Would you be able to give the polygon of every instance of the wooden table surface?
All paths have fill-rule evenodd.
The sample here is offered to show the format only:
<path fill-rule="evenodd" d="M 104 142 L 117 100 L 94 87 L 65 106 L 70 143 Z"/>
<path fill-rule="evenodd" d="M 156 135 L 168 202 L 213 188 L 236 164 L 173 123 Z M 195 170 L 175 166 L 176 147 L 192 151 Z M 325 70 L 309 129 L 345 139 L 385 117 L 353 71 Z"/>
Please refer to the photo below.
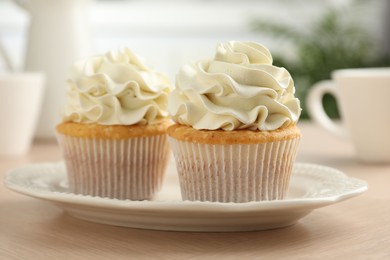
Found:
<path fill-rule="evenodd" d="M 297 161 L 321 164 L 340 169 L 350 176 L 366 180 L 370 189 L 362 195 L 340 203 L 315 210 L 295 225 L 287 228 L 265 231 L 233 233 L 187 233 L 144 230 L 96 224 L 73 218 L 63 213 L 61 209 L 47 202 L 18 194 L 7 189 L 1 181 L 0 186 L 0 259 L 206 259 L 278 259 L 282 258 L 297 259 L 390 259 L 390 164 L 386 165 L 366 164 L 356 161 L 352 145 L 345 141 L 337 139 L 315 125 L 308 122 L 300 124 L 303 135 Z M 0 158 L 0 176 L 3 177 L 6 171 L 15 167 L 29 163 L 57 161 L 62 158 L 55 141 L 37 141 L 33 146 L 29 154 L 18 158 Z"/>

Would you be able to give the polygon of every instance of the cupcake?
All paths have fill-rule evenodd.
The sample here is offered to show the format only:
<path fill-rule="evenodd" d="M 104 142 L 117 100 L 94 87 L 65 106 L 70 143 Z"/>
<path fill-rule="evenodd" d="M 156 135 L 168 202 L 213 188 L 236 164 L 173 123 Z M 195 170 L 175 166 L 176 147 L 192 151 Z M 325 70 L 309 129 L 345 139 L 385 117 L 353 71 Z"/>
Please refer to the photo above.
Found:
<path fill-rule="evenodd" d="M 56 128 L 57 138 L 65 160 L 70 191 L 80 194 L 120 199 L 140 200 L 149 199 L 160 189 L 170 153 L 166 132 L 169 122 L 167 118 L 167 101 L 170 90 L 168 81 L 165 76 L 146 67 L 129 49 L 125 48 L 115 52 L 109 52 L 103 55 L 93 57 L 85 61 L 76 63 L 71 70 L 71 75 L 68 82 L 67 102 L 62 112 L 62 121 Z"/>
<path fill-rule="evenodd" d="M 259 44 L 251 42 L 232 42 L 218 45 L 214 59 L 202 60 L 182 67 L 176 78 L 176 87 L 170 95 L 168 102 L 168 110 L 175 122 L 167 131 L 174 155 L 179 176 L 182 197 L 184 200 L 222 202 L 243 202 L 285 199 L 300 137 L 300 131 L 296 125 L 301 111 L 299 100 L 294 95 L 295 89 L 293 79 L 287 70 L 272 65 L 272 57 L 268 49 Z"/>

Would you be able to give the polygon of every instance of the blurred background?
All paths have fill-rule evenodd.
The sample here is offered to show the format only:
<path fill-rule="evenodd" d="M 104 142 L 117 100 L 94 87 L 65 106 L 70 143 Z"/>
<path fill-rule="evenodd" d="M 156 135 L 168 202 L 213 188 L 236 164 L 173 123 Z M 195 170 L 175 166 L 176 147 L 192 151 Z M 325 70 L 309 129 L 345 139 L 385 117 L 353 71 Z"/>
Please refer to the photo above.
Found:
<path fill-rule="evenodd" d="M 313 0 L 309 1 L 299 0 L 163 0 L 68 0 L 68 3 L 78 1 L 88 2 L 83 11 L 88 29 L 89 47 L 78 55 L 77 60 L 91 55 L 126 46 L 145 59 L 148 65 L 167 74 L 173 83 L 177 71 L 184 63 L 213 56 L 217 43 L 230 40 L 255 41 L 263 44 L 269 48 L 273 54 L 275 65 L 286 67 L 291 72 L 296 84 L 297 94 L 303 102 L 303 118 L 308 118 L 305 108 L 305 96 L 308 90 L 315 82 L 329 78 L 332 70 L 350 67 L 368 67 L 389 66 L 390 38 L 390 5 L 388 0 Z M 29 43 L 29 34 L 30 24 L 36 17 L 16 4 L 15 2 L 27 3 L 38 8 L 41 13 L 50 12 L 63 0 L 28 0 L 22 1 L 0 0 L 0 39 L 16 71 L 26 70 L 26 50 Z M 56 97 L 65 97 L 65 88 L 66 72 L 54 79 L 48 71 L 48 88 L 56 92 Z M 333 117 L 338 117 L 337 107 L 331 97 L 325 97 L 326 110 Z M 50 104 L 46 104 L 42 110 L 52 110 L 59 121 L 58 112 L 63 99 Z M 46 50 L 53 49 L 51 56 L 61 52 L 66 52 L 66 48 L 53 44 Z M 56 25 L 62 18 L 57 15 L 49 30 L 56 31 Z M 69 67 L 69 60 L 58 60 L 58 66 Z M 6 65 L 3 58 L 0 62 L 0 71 L 5 71 Z M 45 37 L 49 42 L 53 34 L 48 31 Z M 53 36 L 59 40 L 67 40 L 58 36 Z M 41 7 L 52 5 L 51 9 Z M 41 55 L 42 59 L 49 58 Z M 74 15 L 74 9 L 70 15 Z"/>

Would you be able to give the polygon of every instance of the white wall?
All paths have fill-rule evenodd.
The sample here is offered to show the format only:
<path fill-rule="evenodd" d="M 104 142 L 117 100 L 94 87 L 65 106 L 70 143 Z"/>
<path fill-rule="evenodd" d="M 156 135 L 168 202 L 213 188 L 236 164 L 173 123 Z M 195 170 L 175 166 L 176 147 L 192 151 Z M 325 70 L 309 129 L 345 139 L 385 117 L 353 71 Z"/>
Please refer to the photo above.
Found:
<path fill-rule="evenodd" d="M 273 20 L 283 22 L 304 30 L 329 6 L 340 8 L 349 4 L 352 0 L 314 0 L 310 1 L 302 0 L 215 0 L 211 1 L 201 0 L 134 0 L 132 1 L 98 1 L 92 2 L 89 12 L 89 16 L 94 42 L 94 52 L 98 53 L 122 46 L 128 46 L 141 56 L 145 58 L 148 64 L 166 73 L 173 79 L 176 72 L 183 63 L 213 55 L 214 49 L 217 42 L 231 40 L 253 40 L 263 43 L 273 51 L 278 51 L 281 43 L 272 41 L 268 36 L 252 31 L 248 25 L 253 19 L 257 18 Z M 30 17 L 26 12 L 20 9 L 10 0 L 0 0 L 0 35 L 18 69 L 23 68 L 23 62 L 26 40 L 26 34 Z M 368 0 L 359 11 L 352 12 L 346 9 L 346 16 L 359 21 L 362 25 L 374 30 L 377 35 L 381 34 L 381 15 L 383 3 L 387 0 Z M 0 70 L 3 65 L 0 61 Z"/>

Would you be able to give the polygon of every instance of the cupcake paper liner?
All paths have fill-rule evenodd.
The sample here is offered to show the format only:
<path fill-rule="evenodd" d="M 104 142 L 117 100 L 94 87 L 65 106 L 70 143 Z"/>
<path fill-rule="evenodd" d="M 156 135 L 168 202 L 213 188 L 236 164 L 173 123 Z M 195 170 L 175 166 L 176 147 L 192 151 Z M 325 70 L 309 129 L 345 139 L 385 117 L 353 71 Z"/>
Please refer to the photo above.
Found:
<path fill-rule="evenodd" d="M 175 157 L 177 170 L 178 171 L 182 196 L 183 200 L 200 201 L 225 202 L 243 202 L 269 200 L 280 200 L 285 198 L 289 185 L 292 168 L 300 138 L 274 142 L 255 144 L 237 144 L 225 145 L 203 144 L 182 141 L 169 137 L 170 143 Z"/>
<path fill-rule="evenodd" d="M 77 194 L 123 199 L 138 200 L 150 199 L 159 190 L 161 186 L 165 170 L 169 159 L 170 150 L 166 135 L 160 135 L 144 137 L 114 140 L 106 139 L 91 139 L 74 137 L 57 133 L 57 138 L 64 156 L 67 170 L 69 186 L 70 190 Z"/>

